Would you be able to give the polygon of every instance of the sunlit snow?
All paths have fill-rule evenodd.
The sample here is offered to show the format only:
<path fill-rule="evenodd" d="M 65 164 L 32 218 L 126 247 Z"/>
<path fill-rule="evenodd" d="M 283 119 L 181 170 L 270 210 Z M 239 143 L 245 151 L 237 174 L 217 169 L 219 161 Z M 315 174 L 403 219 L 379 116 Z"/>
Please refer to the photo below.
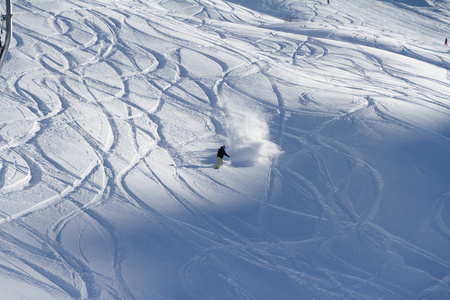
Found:
<path fill-rule="evenodd" d="M 450 34 L 450 2 L 445 0 L 355 0 L 351 1 L 327 0 L 163 0 L 13 0 L 13 39 L 0 79 L 2 93 L 0 109 L 0 299 L 450 299 L 450 66 L 450 48 L 443 43 Z M 215 169 L 217 149 L 224 144 L 229 155 L 220 169 Z"/>

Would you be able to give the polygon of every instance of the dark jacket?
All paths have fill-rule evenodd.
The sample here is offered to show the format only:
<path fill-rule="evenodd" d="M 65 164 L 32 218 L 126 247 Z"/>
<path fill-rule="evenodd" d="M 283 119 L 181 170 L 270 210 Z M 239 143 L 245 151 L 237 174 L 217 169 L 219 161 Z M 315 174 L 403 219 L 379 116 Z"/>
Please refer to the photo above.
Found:
<path fill-rule="evenodd" d="M 223 158 L 224 156 L 224 155 L 228 157 L 230 156 L 225 152 L 225 149 L 226 148 L 222 147 L 218 150 L 217 155 L 217 157 Z"/>

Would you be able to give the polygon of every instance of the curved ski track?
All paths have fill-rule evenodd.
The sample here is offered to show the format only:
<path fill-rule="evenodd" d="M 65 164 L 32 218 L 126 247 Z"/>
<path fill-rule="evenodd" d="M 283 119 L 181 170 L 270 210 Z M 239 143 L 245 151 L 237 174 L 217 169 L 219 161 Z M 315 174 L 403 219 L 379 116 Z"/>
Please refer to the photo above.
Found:
<path fill-rule="evenodd" d="M 393 99 L 412 109 L 424 108 L 449 117 L 450 105 L 444 91 L 450 91 L 450 81 L 432 79 L 433 89 L 423 86 L 428 77 L 406 72 L 389 62 L 393 56 L 419 60 L 422 56 L 411 47 L 398 54 L 382 48 L 374 37 L 373 47 L 358 43 L 358 36 L 347 41 L 326 35 L 326 31 L 356 23 L 351 15 L 328 7 L 327 28 L 315 35 L 298 34 L 261 26 L 272 19 L 251 9 L 220 1 L 190 1 L 188 5 L 175 9 L 175 0 L 149 4 L 145 1 L 135 1 L 135 7 L 104 1 L 67 1 L 59 7 L 15 3 L 16 41 L 9 64 L 17 68 L 6 81 L 2 115 L 9 113 L 10 119 L 2 120 L 0 145 L 1 255 L 0 273 L 32 285 L 57 298 L 92 299 L 137 299 L 162 295 L 128 278 L 129 248 L 122 243 L 127 231 L 117 225 L 122 211 L 161 228 L 187 245 L 191 256 L 181 263 L 178 275 L 183 286 L 178 296 L 196 299 L 214 297 L 214 289 L 199 277 L 204 272 L 221 285 L 224 298 L 261 299 L 262 295 L 234 270 L 241 265 L 284 278 L 286 295 L 302 295 L 306 297 L 359 299 L 371 297 L 365 293 L 375 289 L 378 296 L 399 299 L 433 295 L 449 284 L 450 257 L 438 249 L 430 249 L 396 234 L 377 222 L 387 183 L 382 167 L 367 159 L 364 151 L 376 144 L 360 144 L 351 139 L 355 136 L 382 141 L 382 134 L 373 128 L 388 126 L 405 133 L 421 135 L 448 151 L 450 147 L 448 132 L 426 127 L 402 115 L 384 99 Z M 284 153 L 273 158 L 259 173 L 263 178 L 262 197 L 251 195 L 252 185 L 229 178 L 224 182 L 201 157 L 184 153 L 201 149 L 201 142 L 213 147 L 225 140 L 227 117 L 242 109 L 244 113 L 255 110 L 267 119 L 274 141 Z M 425 235 L 429 230 L 443 238 L 442 247 L 450 245 L 449 191 L 440 188 L 428 217 L 421 224 L 417 234 Z M 312 24 L 323 24 L 320 1 L 299 1 L 291 12 L 303 6 L 304 13 L 287 13 L 287 20 L 301 24 L 305 28 Z M 400 261 L 417 258 L 414 274 L 425 277 L 429 285 L 420 290 L 399 280 L 390 281 L 386 274 L 390 268 L 398 268 L 391 273 L 397 275 L 414 268 Z M 255 220 L 226 212 L 216 197 L 242 199 L 257 211 Z M 210 64 L 211 70 L 202 74 L 187 61 L 198 57 Z M 272 221 L 280 219 L 279 215 L 299 227 L 285 233 Z M 88 241 L 101 240 L 100 253 L 108 263 L 100 265 Z M 265 81 L 264 94 L 247 86 Z M 379 263 L 380 268 L 363 261 L 369 257 Z M 410 100 L 412 94 L 424 95 L 419 101 Z M 183 118 L 191 118 L 193 124 L 183 126 Z M 175 212 L 165 206 L 157 201 L 171 203 Z M 240 24 L 227 27 L 225 21 Z M 362 260 L 355 264 L 352 255 Z"/>

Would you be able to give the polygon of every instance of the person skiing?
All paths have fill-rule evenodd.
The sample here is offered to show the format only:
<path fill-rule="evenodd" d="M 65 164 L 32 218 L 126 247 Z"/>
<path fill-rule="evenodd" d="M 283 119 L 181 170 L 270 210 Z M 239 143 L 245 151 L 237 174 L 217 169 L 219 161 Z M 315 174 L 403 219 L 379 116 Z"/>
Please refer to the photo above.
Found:
<path fill-rule="evenodd" d="M 224 144 L 222 147 L 218 149 L 217 154 L 217 163 L 215 167 L 217 169 L 219 169 L 223 162 L 223 158 L 224 156 L 231 157 L 226 153 L 225 149 L 226 147 Z"/>
<path fill-rule="evenodd" d="M 443 43 L 447 46 L 448 45 L 447 40 L 447 38 L 445 38 L 445 43 Z"/>

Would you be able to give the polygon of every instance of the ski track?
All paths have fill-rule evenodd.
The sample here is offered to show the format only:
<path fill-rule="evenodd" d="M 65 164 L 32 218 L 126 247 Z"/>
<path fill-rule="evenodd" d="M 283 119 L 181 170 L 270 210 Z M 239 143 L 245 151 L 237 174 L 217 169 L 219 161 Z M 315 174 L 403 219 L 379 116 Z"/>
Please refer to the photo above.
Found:
<path fill-rule="evenodd" d="M 136 0 L 139 9 L 132 9 L 125 4 L 93 0 L 87 9 L 84 2 L 68 1 L 59 8 L 50 9 L 30 4 L 17 4 L 17 52 L 29 58 L 30 68 L 18 71 L 6 80 L 9 100 L 21 108 L 23 117 L 6 121 L 4 127 L 19 124 L 24 129 L 1 140 L 0 180 L 2 260 L 11 259 L 12 266 L 0 265 L 0 271 L 61 298 L 94 299 L 140 299 L 145 287 L 131 284 L 124 271 L 128 253 L 121 243 L 123 233 L 105 208 L 114 203 L 131 213 L 135 212 L 166 228 L 167 232 L 196 249 L 196 253 L 180 267 L 179 276 L 186 294 L 194 298 L 212 297 L 207 286 L 195 279 L 210 264 L 216 270 L 226 298 L 259 299 L 227 263 L 227 258 L 288 278 L 289 286 L 305 295 L 320 298 L 371 298 L 364 294 L 364 288 L 377 290 L 377 295 L 397 299 L 413 298 L 418 290 L 389 280 L 385 273 L 390 267 L 402 267 L 397 257 L 417 256 L 422 261 L 431 261 L 437 268 L 422 269 L 433 284 L 428 287 L 435 290 L 450 270 L 449 258 L 391 233 L 376 223 L 386 183 L 382 173 L 354 146 L 345 144 L 345 138 L 357 130 L 372 136 L 371 123 L 380 122 L 417 133 L 427 133 L 439 144 L 449 148 L 449 137 L 433 129 L 424 128 L 385 107 L 381 99 L 389 96 L 415 107 L 427 108 L 449 115 L 450 103 L 437 92 L 421 85 L 428 77 L 401 71 L 385 60 L 397 55 L 438 66 L 447 66 L 448 62 L 425 57 L 419 48 L 403 48 L 400 54 L 384 48 L 375 40 L 372 47 L 359 41 L 357 37 L 348 40 L 326 35 L 326 31 L 364 23 L 345 11 L 327 7 L 328 14 L 319 13 L 323 6 L 317 1 L 303 1 L 302 15 L 289 5 L 288 22 L 298 22 L 304 29 L 328 19 L 325 29 L 316 36 L 286 32 L 263 26 L 250 38 L 240 30 L 267 23 L 265 17 L 250 8 L 214 1 L 191 1 L 188 6 L 172 10 L 172 0 L 150 4 Z M 263 199 L 250 199 L 258 211 L 255 223 L 230 214 L 216 215 L 207 212 L 222 209 L 196 181 L 205 182 L 235 197 L 247 197 L 238 187 L 227 186 L 207 170 L 191 168 L 163 170 L 156 163 L 158 153 L 174 166 L 189 165 L 179 148 L 188 149 L 200 139 L 218 142 L 213 136 L 226 134 L 223 126 L 230 111 L 238 109 L 227 95 L 235 95 L 263 114 L 272 116 L 269 123 L 277 144 L 286 153 L 271 159 L 265 172 Z M 172 129 L 167 110 L 185 110 L 202 120 L 210 130 L 199 137 L 187 137 L 182 144 L 169 135 Z M 187 216 L 186 221 L 161 211 L 128 180 L 136 171 L 152 182 Z M 304 218 L 314 228 L 297 237 L 284 236 L 271 227 L 274 212 Z M 89 228 L 104 242 L 109 252 L 109 271 L 97 270 L 84 243 Z M 450 236 L 449 222 L 442 217 L 449 198 L 447 190 L 435 202 L 428 221 L 448 243 Z M 353 263 L 343 253 L 332 250 L 335 244 L 352 254 L 377 250 L 374 256 L 382 265 L 377 269 Z M 220 73 L 209 77 L 197 75 L 182 55 L 196 55 L 218 67 Z M 365 187 L 371 202 L 361 209 L 350 194 L 357 176 L 365 176 L 372 185 Z M 327 108 L 320 91 L 332 86 L 353 99 L 339 108 Z M 236 77 L 250 78 L 256 74 L 268 83 L 271 96 L 264 97 L 245 87 Z M 63 155 L 58 144 L 63 142 L 88 145 L 84 155 L 88 160 L 79 162 Z M 43 24 L 48 22 L 50 34 L 45 37 L 22 20 L 31 14 Z M 46 136 L 58 125 L 68 129 L 80 140 L 75 141 L 71 135 L 52 142 Z M 279 203 L 280 180 L 285 180 L 297 194 Z M 293 121 L 294 114 L 311 119 L 317 125 L 302 129 Z M 407 99 L 413 90 L 428 96 L 421 103 Z M 294 84 L 299 90 L 295 102 L 286 95 Z M 135 88 L 144 85 L 154 94 L 136 95 Z M 308 159 L 312 171 L 308 172 L 294 164 Z M 450 88 L 448 81 L 431 80 L 442 90 Z M 381 83 L 391 84 L 389 92 L 373 90 Z M 88 119 L 76 110 L 87 106 L 92 114 Z M 222 60 L 210 50 L 214 47 L 231 60 Z M 223 22 L 237 23 L 244 27 L 220 28 Z M 67 238 L 74 230 L 77 235 L 76 248 Z M 94 133 L 87 122 L 97 122 L 101 129 Z M 325 76 L 319 71 L 326 67 L 335 72 Z M 352 59 L 345 57 L 341 51 L 353 51 Z M 19 201 L 23 198 L 28 200 L 16 205 L 5 200 Z M 312 251 L 318 252 L 313 260 L 307 254 Z M 339 167 L 347 169 L 341 175 L 336 171 Z M 336 132 L 337 124 L 345 124 L 340 131 Z M 184 26 L 184 33 L 177 32 L 178 26 Z M 340 273 L 329 265 L 339 265 Z M 369 68 L 376 76 L 365 74 Z M 141 101 L 149 96 L 151 104 Z M 204 19 L 211 20 L 208 28 Z"/>

